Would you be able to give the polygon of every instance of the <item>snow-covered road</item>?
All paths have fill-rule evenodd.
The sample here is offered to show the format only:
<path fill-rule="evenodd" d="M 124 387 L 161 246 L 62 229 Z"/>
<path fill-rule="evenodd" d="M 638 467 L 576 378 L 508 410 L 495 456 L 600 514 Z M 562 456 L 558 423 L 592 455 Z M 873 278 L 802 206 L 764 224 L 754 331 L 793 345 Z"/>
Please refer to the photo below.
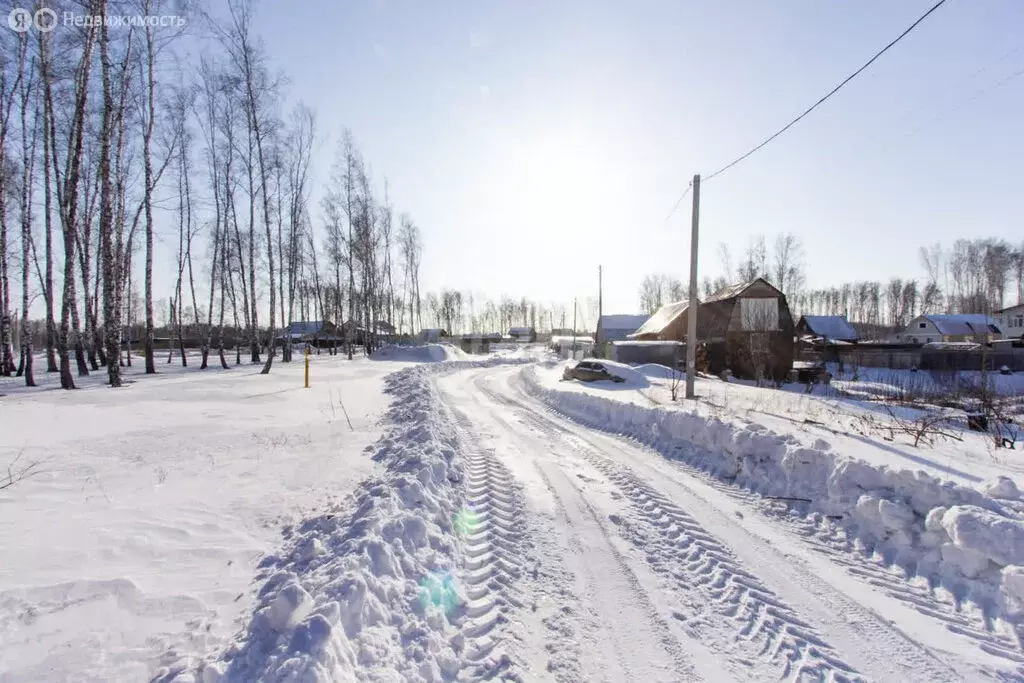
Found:
<path fill-rule="evenodd" d="M 532 397 L 520 378 L 521 368 L 497 366 L 462 370 L 436 379 L 444 401 L 453 414 L 471 472 L 486 474 L 503 489 L 493 501 L 505 510 L 508 530 L 515 528 L 516 560 L 521 569 L 503 619 L 493 620 L 492 639 L 499 640 L 530 681 L 837 680 L 959 681 L 993 677 L 992 657 L 969 638 L 954 633 L 940 620 L 845 570 L 826 554 L 809 552 L 807 539 L 769 517 L 760 499 L 712 480 L 633 442 L 583 427 L 553 413 Z"/>

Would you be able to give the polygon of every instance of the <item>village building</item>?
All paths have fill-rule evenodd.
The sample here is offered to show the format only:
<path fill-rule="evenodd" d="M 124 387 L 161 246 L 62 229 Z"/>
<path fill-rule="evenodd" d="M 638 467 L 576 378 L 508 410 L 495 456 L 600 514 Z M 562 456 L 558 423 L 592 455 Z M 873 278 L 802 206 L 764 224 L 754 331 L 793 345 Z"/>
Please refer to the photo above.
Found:
<path fill-rule="evenodd" d="M 1020 339 L 1024 338 L 1024 304 L 1019 304 L 999 311 L 993 316 L 996 320 L 996 323 L 1001 330 L 1004 338 L 1009 339 Z"/>
<path fill-rule="evenodd" d="M 755 379 L 769 378 L 781 381 L 786 378 L 792 368 L 794 352 L 794 323 L 784 294 L 761 277 L 750 281 L 725 287 L 698 303 L 697 340 L 704 345 L 709 372 L 717 374 L 729 368 L 735 377 Z M 688 319 L 688 301 L 665 304 L 628 338 L 633 341 L 666 341 L 685 342 Z"/>
<path fill-rule="evenodd" d="M 929 314 L 918 316 L 909 322 L 903 331 L 897 335 L 901 342 L 915 344 L 927 344 L 935 342 L 969 342 L 986 343 L 1002 338 L 1002 332 L 995 318 L 982 314 Z"/>

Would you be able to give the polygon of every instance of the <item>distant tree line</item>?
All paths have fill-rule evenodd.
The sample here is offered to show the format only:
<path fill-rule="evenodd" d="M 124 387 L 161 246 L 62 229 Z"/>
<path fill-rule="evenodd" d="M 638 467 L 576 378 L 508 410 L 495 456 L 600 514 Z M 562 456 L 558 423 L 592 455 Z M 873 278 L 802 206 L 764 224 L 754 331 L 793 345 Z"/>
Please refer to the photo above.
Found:
<path fill-rule="evenodd" d="M 1016 247 L 999 238 L 959 239 L 947 248 L 940 244 L 920 248 L 919 256 L 925 277 L 894 277 L 886 281 L 861 281 L 822 288 L 806 288 L 803 244 L 792 233 L 775 236 L 770 251 L 765 235 L 752 236 L 736 263 L 727 245 L 719 244 L 720 275 L 702 278 L 699 296 L 705 298 L 727 285 L 762 277 L 786 294 L 792 314 L 846 315 L 850 321 L 878 327 L 900 328 L 917 315 L 932 313 L 992 313 L 1010 305 L 1024 303 L 1024 243 Z M 642 279 L 639 291 L 639 302 L 642 312 L 650 314 L 665 303 L 686 298 L 688 293 L 681 281 L 666 275 L 648 275 Z"/>

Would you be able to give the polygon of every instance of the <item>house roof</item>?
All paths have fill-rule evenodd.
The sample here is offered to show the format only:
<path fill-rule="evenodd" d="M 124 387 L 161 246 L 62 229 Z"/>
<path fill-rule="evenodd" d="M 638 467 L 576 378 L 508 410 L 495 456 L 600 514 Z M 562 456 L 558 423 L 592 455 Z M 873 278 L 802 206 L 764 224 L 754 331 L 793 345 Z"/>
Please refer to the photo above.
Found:
<path fill-rule="evenodd" d="M 598 328 L 601 330 L 626 330 L 633 331 L 637 330 L 647 321 L 648 317 L 644 315 L 622 314 L 612 314 L 608 315 L 602 315 L 599 320 Z"/>
<path fill-rule="evenodd" d="M 293 337 L 298 336 L 315 335 L 321 331 L 325 325 L 324 321 L 302 321 L 289 323 L 287 330 Z"/>
<path fill-rule="evenodd" d="M 528 336 L 534 333 L 533 327 L 511 327 L 509 330 L 509 336 Z"/>
<path fill-rule="evenodd" d="M 575 336 L 577 337 L 569 336 L 553 336 L 550 341 L 551 344 L 556 345 L 566 345 L 570 344 L 575 340 L 576 345 L 594 345 L 594 340 L 590 336 Z"/>
<path fill-rule="evenodd" d="M 626 341 L 615 341 L 611 343 L 615 347 L 632 347 L 636 346 L 643 347 L 658 347 L 662 346 L 673 347 L 682 347 L 686 345 L 682 342 L 678 341 L 659 341 L 653 340 L 649 341 L 635 340 L 630 340 Z"/>
<path fill-rule="evenodd" d="M 1024 311 L 1024 303 L 1019 304 L 1002 309 L 996 312 L 995 315 L 1000 315 L 1008 313 L 1015 312 Z"/>
<path fill-rule="evenodd" d="M 769 287 L 774 290 L 782 297 L 781 292 L 763 278 L 759 277 L 749 281 L 726 286 L 711 295 L 701 303 L 708 303 L 725 300 L 739 296 L 750 287 L 759 282 Z"/>
<path fill-rule="evenodd" d="M 918 317 L 930 321 L 942 335 L 967 335 L 997 333 L 1001 332 L 997 321 L 991 317 L 983 314 L 944 314 L 940 315 L 926 315 Z"/>
<path fill-rule="evenodd" d="M 801 319 L 812 333 L 818 336 L 830 339 L 843 340 L 858 340 L 858 333 L 847 320 L 845 316 L 804 315 Z"/>
<path fill-rule="evenodd" d="M 631 338 L 643 335 L 660 333 L 687 309 L 689 304 L 688 300 L 685 300 L 663 305 L 651 316 L 632 334 L 627 336 Z"/>

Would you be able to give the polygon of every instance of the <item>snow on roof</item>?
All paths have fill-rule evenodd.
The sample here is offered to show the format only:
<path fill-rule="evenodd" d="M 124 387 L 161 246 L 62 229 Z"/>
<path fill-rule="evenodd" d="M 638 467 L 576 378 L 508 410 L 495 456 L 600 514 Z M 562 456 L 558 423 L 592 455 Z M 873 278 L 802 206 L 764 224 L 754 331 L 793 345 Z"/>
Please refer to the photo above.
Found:
<path fill-rule="evenodd" d="M 663 341 L 653 340 L 649 341 L 637 340 L 631 340 L 627 341 L 615 341 L 611 344 L 616 347 L 623 346 L 676 346 L 681 347 L 686 345 L 683 342 L 677 341 Z"/>
<path fill-rule="evenodd" d="M 574 338 L 577 345 L 593 345 L 594 341 L 592 337 L 580 335 L 575 337 L 571 336 L 552 336 L 549 342 L 554 345 L 568 344 L 572 344 Z"/>
<path fill-rule="evenodd" d="M 803 318 L 809 330 L 818 336 L 830 339 L 847 340 L 854 340 L 858 339 L 858 335 L 856 331 L 844 316 L 806 315 Z"/>
<path fill-rule="evenodd" d="M 651 316 L 632 334 L 627 336 L 631 338 L 641 335 L 661 333 L 667 326 L 687 309 L 689 303 L 688 300 L 685 300 L 663 305 Z"/>
<path fill-rule="evenodd" d="M 644 315 L 626 314 L 610 314 L 601 316 L 599 322 L 599 329 L 604 330 L 625 330 L 634 331 L 640 328 L 647 320 L 648 316 Z"/>
<path fill-rule="evenodd" d="M 760 281 L 773 289 L 777 289 L 763 278 L 759 277 L 749 281 L 726 286 L 709 296 L 703 303 L 707 303 L 725 300 L 738 296 L 751 286 Z"/>
<path fill-rule="evenodd" d="M 933 350 L 967 351 L 971 351 L 981 348 L 980 344 L 972 342 L 931 342 L 923 345 L 922 349 Z"/>
<path fill-rule="evenodd" d="M 997 321 L 989 316 L 982 314 L 944 314 L 940 315 L 925 315 L 920 317 L 931 322 L 942 335 L 963 335 L 988 334 L 993 332 L 1000 333 Z M 995 327 L 994 331 L 988 326 Z"/>

